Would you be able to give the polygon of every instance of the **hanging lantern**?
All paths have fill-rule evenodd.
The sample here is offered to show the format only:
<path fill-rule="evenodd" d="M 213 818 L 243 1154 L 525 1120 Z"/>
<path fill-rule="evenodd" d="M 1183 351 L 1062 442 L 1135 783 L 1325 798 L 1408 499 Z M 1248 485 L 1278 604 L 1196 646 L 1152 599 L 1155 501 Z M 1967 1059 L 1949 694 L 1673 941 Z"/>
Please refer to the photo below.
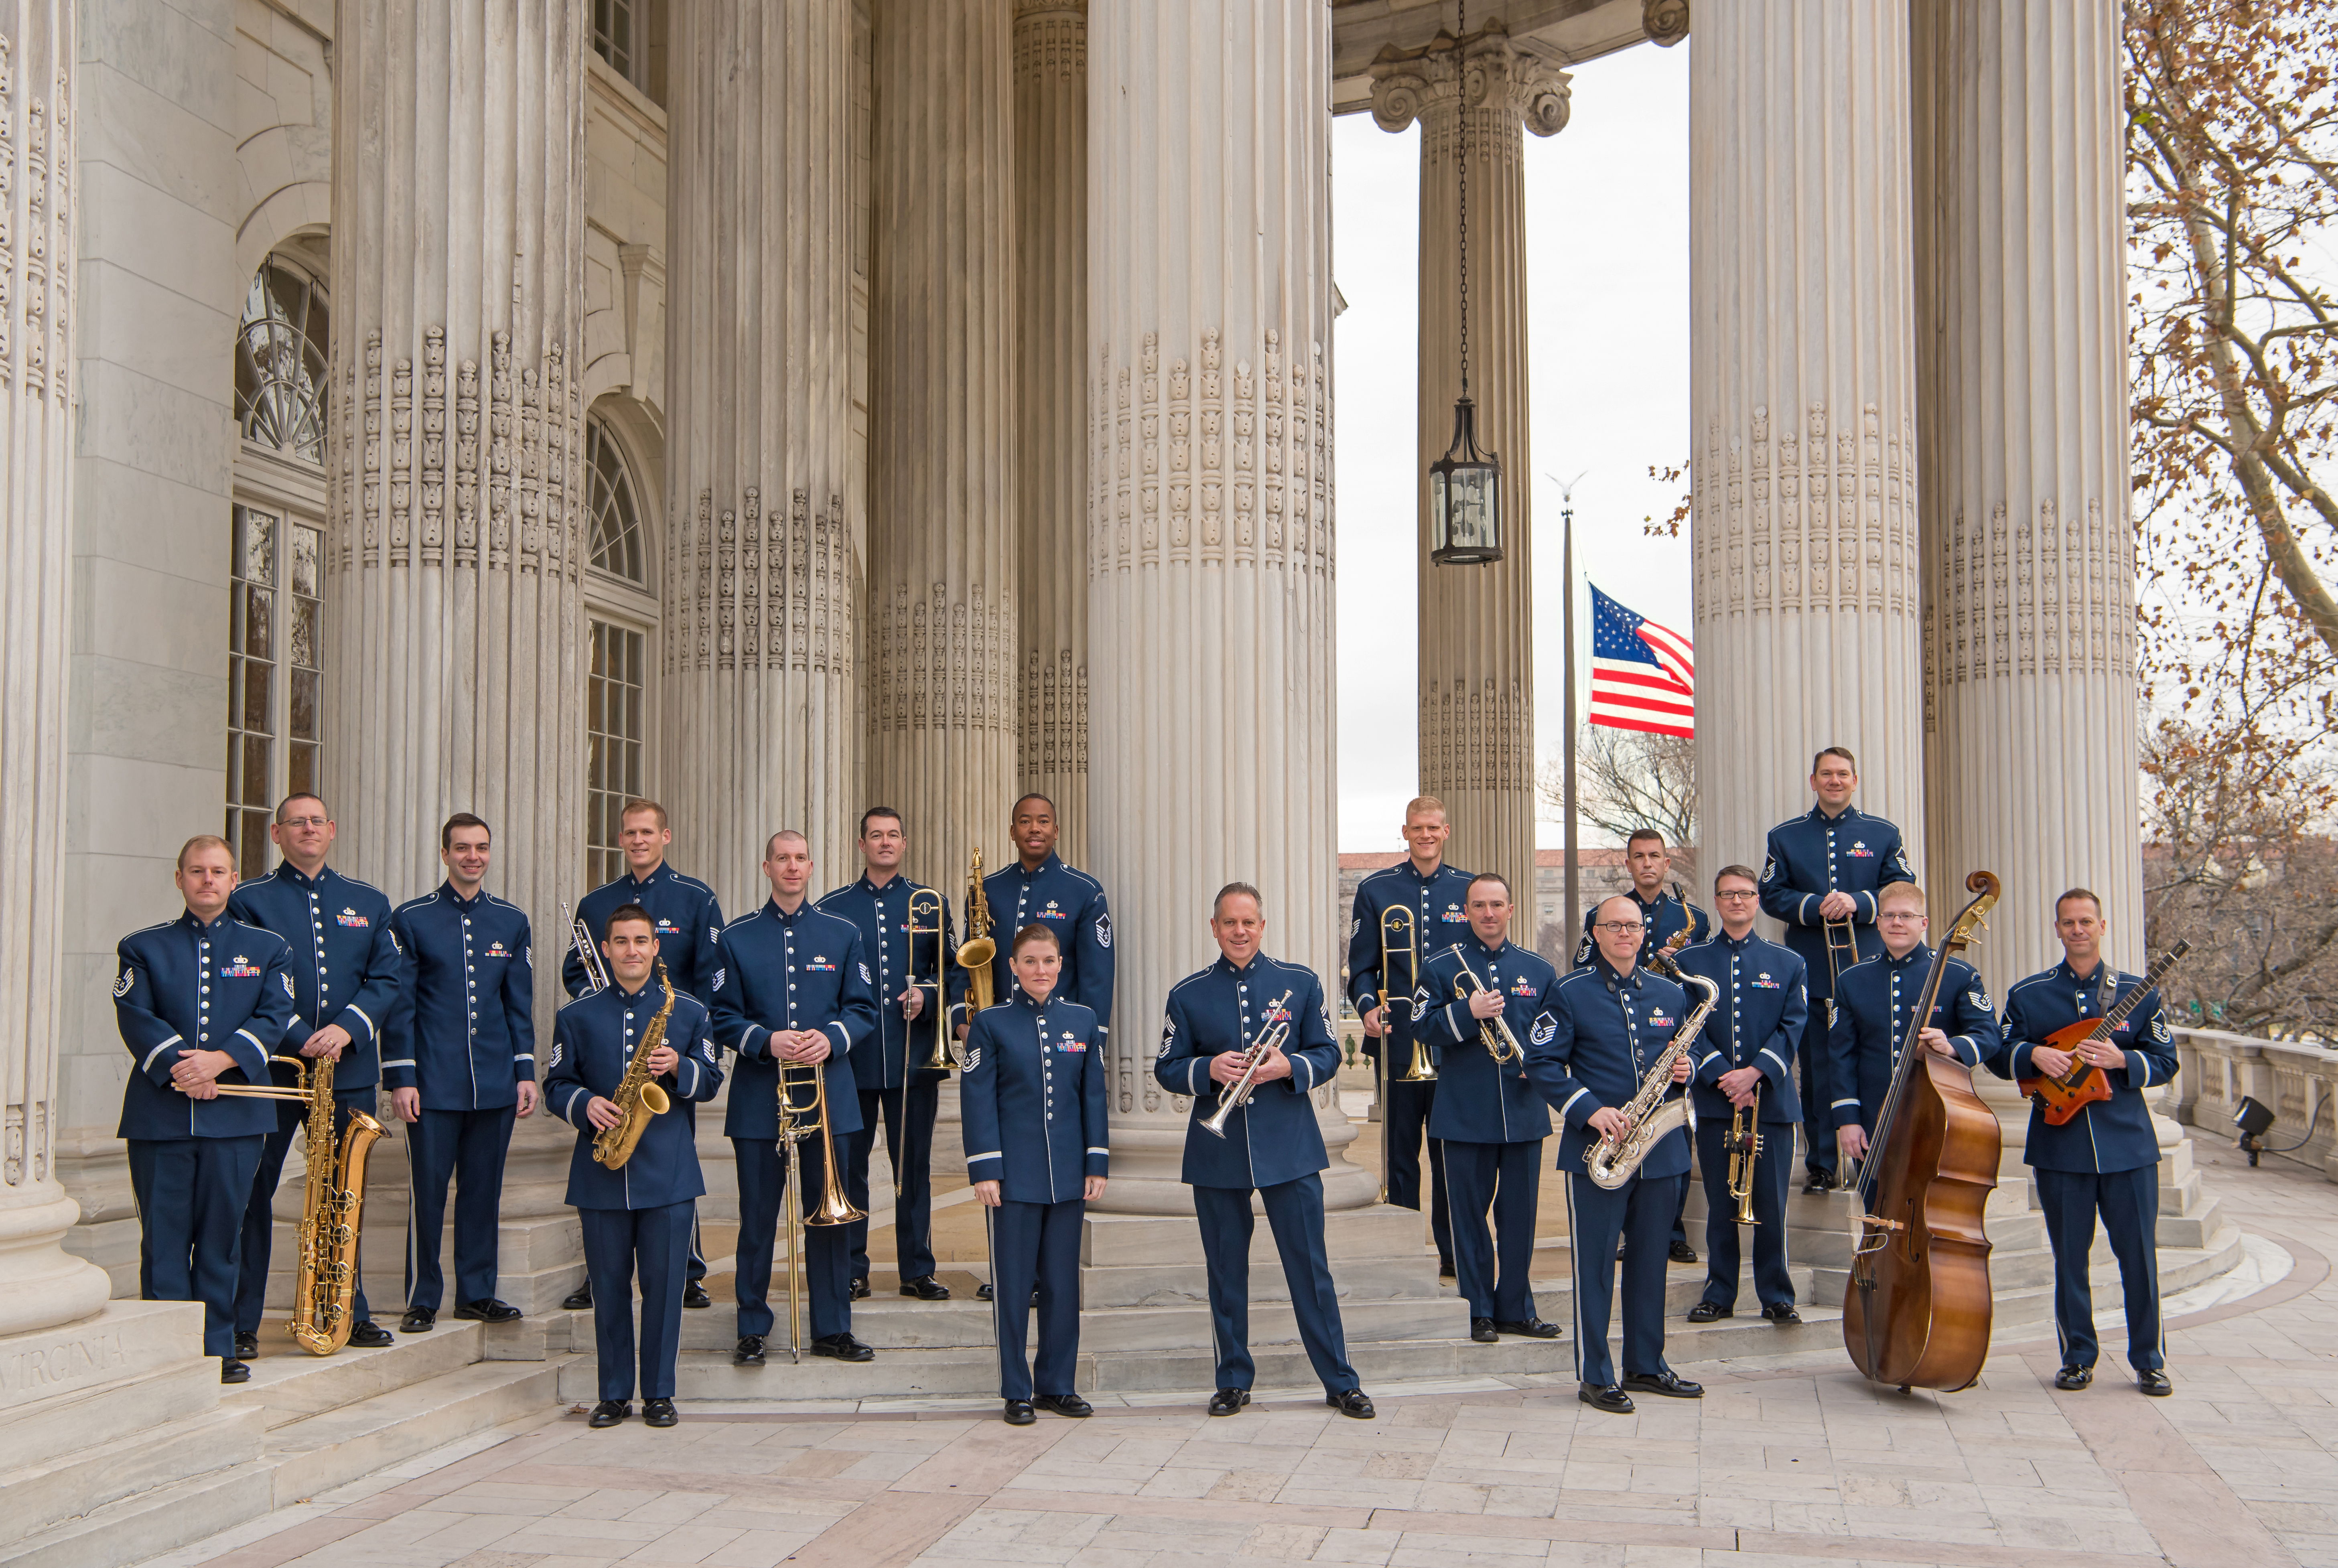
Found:
<path fill-rule="evenodd" d="M 1454 436 L 1447 453 L 1429 468 L 1430 558 L 1435 565 L 1484 565 L 1503 559 L 1499 503 L 1500 466 L 1498 456 L 1479 449 L 1474 434 L 1475 407 L 1469 391 L 1469 279 L 1467 236 L 1468 105 L 1464 95 L 1456 139 L 1457 161 L 1460 392 L 1455 407 Z M 1456 17 L 1458 36 L 1466 38 L 1466 0 L 1459 0 Z"/>

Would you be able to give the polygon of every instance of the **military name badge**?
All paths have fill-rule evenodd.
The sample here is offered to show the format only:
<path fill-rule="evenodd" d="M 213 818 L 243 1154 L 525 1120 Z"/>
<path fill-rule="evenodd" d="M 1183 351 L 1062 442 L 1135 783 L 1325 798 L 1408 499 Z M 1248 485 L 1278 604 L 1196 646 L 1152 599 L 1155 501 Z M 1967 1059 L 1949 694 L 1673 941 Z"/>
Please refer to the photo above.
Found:
<path fill-rule="evenodd" d="M 113 987 L 113 995 L 118 999 L 127 995 L 135 983 L 135 971 L 126 966 L 119 975 Z"/>

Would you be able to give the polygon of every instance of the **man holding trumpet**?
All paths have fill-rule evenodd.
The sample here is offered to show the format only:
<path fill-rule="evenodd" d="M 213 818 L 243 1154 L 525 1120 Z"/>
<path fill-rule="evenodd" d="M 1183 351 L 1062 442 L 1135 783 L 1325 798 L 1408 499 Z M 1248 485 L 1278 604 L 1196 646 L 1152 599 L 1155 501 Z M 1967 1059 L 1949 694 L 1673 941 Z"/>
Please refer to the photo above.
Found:
<path fill-rule="evenodd" d="M 1217 1365 L 1209 1415 L 1230 1417 L 1249 1403 L 1255 1366 L 1247 1348 L 1249 1250 L 1253 1229 L 1250 1195 L 1256 1191 L 1274 1235 L 1302 1343 L 1331 1407 L 1351 1417 L 1369 1420 L 1375 1413 L 1345 1355 L 1343 1330 L 1325 1248 L 1321 1171 L 1330 1162 L 1311 1093 L 1335 1076 L 1341 1057 L 1320 980 L 1311 970 L 1263 956 L 1260 950 L 1265 926 L 1261 895 L 1248 883 L 1230 883 L 1214 897 L 1210 926 L 1222 958 L 1172 987 L 1154 1073 L 1161 1088 L 1194 1098 L 1182 1174 L 1193 1191 L 1206 1266 Z"/>

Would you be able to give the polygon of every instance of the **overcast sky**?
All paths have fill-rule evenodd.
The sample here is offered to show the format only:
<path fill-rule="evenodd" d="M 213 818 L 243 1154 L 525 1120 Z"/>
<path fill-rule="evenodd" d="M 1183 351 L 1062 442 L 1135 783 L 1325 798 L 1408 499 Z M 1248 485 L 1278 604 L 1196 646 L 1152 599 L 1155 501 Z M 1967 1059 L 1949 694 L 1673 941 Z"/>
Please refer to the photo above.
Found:
<path fill-rule="evenodd" d="M 1526 138 L 1535 529 L 1537 753 L 1547 756 L 1563 733 L 1559 483 L 1575 479 L 1578 702 L 1587 686 L 1587 580 L 1640 613 L 1693 635 L 1688 542 L 1644 538 L 1643 518 L 1669 514 L 1682 487 L 1651 483 L 1647 469 L 1683 463 L 1688 453 L 1687 50 L 1637 46 L 1575 71 L 1569 126 L 1554 139 Z M 1350 307 L 1335 328 L 1341 849 L 1399 848 L 1397 828 L 1416 775 L 1416 392 L 1420 131 L 1390 136 L 1361 113 L 1334 121 L 1334 277 Z M 1504 454 L 1510 493 L 1527 481 Z M 1543 843 L 1558 844 L 1559 825 L 1543 824 Z"/>

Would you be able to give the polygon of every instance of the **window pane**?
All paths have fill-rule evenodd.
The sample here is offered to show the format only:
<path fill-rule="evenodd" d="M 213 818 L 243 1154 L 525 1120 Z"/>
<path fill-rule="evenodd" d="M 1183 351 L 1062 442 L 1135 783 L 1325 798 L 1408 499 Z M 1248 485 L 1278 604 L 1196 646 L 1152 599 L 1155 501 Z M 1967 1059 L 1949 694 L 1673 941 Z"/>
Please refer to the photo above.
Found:
<path fill-rule="evenodd" d="M 294 595 L 290 601 L 290 611 L 288 652 L 290 662 L 297 667 L 314 671 L 319 663 L 317 647 L 318 622 L 320 607 L 317 601 Z"/>
<path fill-rule="evenodd" d="M 270 623 L 273 596 L 268 590 L 247 587 L 244 591 L 244 614 L 242 620 L 242 640 L 244 651 L 257 660 L 272 659 L 272 627 Z"/>
<path fill-rule="evenodd" d="M 643 697 L 639 680 L 645 638 L 643 632 L 595 620 L 589 627 L 590 652 L 587 700 L 587 861 L 607 867 L 603 881 L 616 875 L 623 860 L 616 840 L 624 800 L 642 792 Z"/>
<path fill-rule="evenodd" d="M 594 566 L 634 583 L 646 584 L 645 554 L 637 488 L 618 446 L 600 422 L 588 419 L 586 439 L 590 559 Z"/>
<path fill-rule="evenodd" d="M 253 804 L 264 803 L 270 797 L 270 765 L 272 749 L 270 740 L 264 736 L 246 734 L 243 740 L 243 786 L 240 799 Z"/>
<path fill-rule="evenodd" d="M 248 291 L 237 342 L 235 378 L 239 423 L 243 437 L 319 466 L 323 460 L 324 415 L 321 394 L 327 379 L 328 314 L 315 281 L 292 267 L 271 260 L 260 270 Z"/>
<path fill-rule="evenodd" d="M 312 598 L 320 596 L 319 565 L 321 550 L 321 532 L 314 527 L 297 524 L 291 528 L 290 541 L 291 551 L 290 585 L 294 593 Z"/>
<path fill-rule="evenodd" d="M 319 676 L 312 671 L 295 669 L 289 675 L 290 712 L 287 733 L 296 740 L 313 741 L 318 738 L 317 715 Z"/>
<path fill-rule="evenodd" d="M 319 749 L 315 743 L 296 742 L 290 746 L 287 794 L 311 791 L 320 789 L 320 777 L 316 764 Z"/>
<path fill-rule="evenodd" d="M 265 810 L 241 812 L 235 845 L 240 877 L 248 879 L 267 874 L 270 843 L 267 829 L 270 814 Z"/>
<path fill-rule="evenodd" d="M 243 729 L 272 733 L 271 667 L 264 662 L 245 661 L 243 670 Z"/>
<path fill-rule="evenodd" d="M 241 531 L 241 550 L 237 565 L 237 574 L 246 582 L 264 585 L 272 585 L 275 580 L 274 542 L 276 519 L 272 515 L 247 508 L 241 511 L 242 524 Z"/>

